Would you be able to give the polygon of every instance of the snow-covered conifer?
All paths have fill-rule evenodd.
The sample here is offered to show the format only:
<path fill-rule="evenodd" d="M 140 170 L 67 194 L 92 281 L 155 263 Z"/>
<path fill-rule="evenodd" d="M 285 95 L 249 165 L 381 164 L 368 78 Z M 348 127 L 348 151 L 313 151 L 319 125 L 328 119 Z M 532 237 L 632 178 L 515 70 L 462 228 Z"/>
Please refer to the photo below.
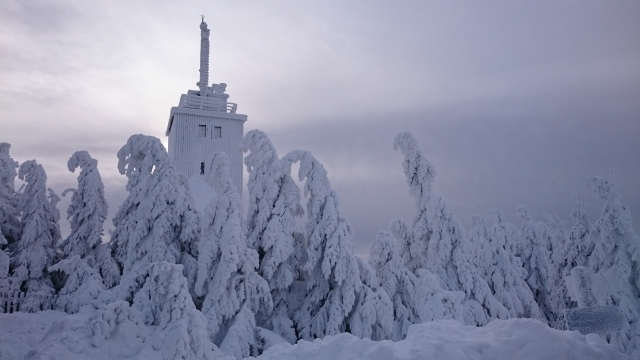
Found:
<path fill-rule="evenodd" d="M 515 227 L 505 221 L 502 212 L 496 209 L 491 209 L 495 219 L 492 229 L 488 230 L 484 218 L 480 216 L 472 216 L 471 241 L 480 242 L 488 236 L 489 240 L 486 244 L 491 254 L 488 261 L 478 268 L 483 269 L 484 277 L 492 289 L 494 294 L 509 311 L 511 317 L 522 317 L 542 319 L 542 315 L 536 302 L 533 294 L 526 281 L 526 275 L 519 258 L 515 256 L 515 249 L 518 239 L 515 235 Z"/>
<path fill-rule="evenodd" d="M 562 250 L 562 257 L 564 260 L 561 265 L 562 277 L 571 276 L 571 270 L 576 267 L 586 265 L 587 257 L 593 252 L 594 244 L 589 234 L 589 223 L 584 208 L 583 202 L 579 199 L 577 199 L 570 216 L 576 221 L 569 233 L 568 239 Z"/>
<path fill-rule="evenodd" d="M 15 161 L 9 156 L 10 144 L 4 142 L 0 144 L 0 251 L 9 245 L 15 243 L 20 237 L 20 226 L 18 205 L 19 199 L 15 192 L 14 182 L 17 175 L 18 162 Z M 2 258 L 7 254 L 0 254 L 0 263 L 3 263 Z M 0 267 L 0 278 L 2 275 L 2 270 Z"/>
<path fill-rule="evenodd" d="M 412 238 L 411 230 L 410 226 L 403 221 L 404 220 L 396 219 L 391 222 L 389 226 L 389 230 L 393 236 L 396 240 L 398 254 L 402 260 L 403 265 L 407 266 L 411 261 L 411 253 L 409 249 L 412 243 L 413 243 Z"/>
<path fill-rule="evenodd" d="M 521 249 L 520 257 L 527 275 L 526 281 L 534 296 L 544 318 L 549 321 L 555 321 L 555 312 L 551 303 L 549 293 L 553 282 L 550 256 L 546 244 L 548 240 L 545 236 L 546 226 L 542 223 L 537 223 L 533 220 L 531 215 L 526 206 L 522 205 L 517 205 L 517 215 L 523 222 L 521 228 L 521 239 L 520 243 Z"/>
<path fill-rule="evenodd" d="M 144 264 L 138 264 L 130 271 L 124 274 L 121 283 L 112 290 L 109 304 L 100 308 L 95 316 L 90 319 L 87 329 L 95 347 L 100 346 L 115 328 L 116 324 L 126 319 L 137 323 L 141 322 L 153 331 L 151 345 L 153 349 L 162 353 L 164 360 L 197 360 L 201 359 L 212 360 L 224 356 L 209 339 L 206 327 L 207 322 L 205 316 L 196 309 L 189 293 L 187 280 L 183 275 L 183 265 L 162 261 Z"/>
<path fill-rule="evenodd" d="M 103 272 L 107 279 L 105 283 L 107 287 L 113 287 L 119 279 L 120 275 L 117 266 L 102 243 L 103 226 L 108 212 L 108 206 L 104 197 L 104 185 L 97 167 L 97 160 L 93 159 L 87 151 L 77 151 L 69 158 L 68 167 L 72 173 L 79 167 L 81 171 L 78 177 L 78 189 L 70 189 L 63 191 L 63 197 L 67 191 L 73 191 L 72 199 L 67 211 L 67 216 L 70 222 L 71 232 L 61 247 L 65 258 L 55 265 L 50 267 L 50 271 L 61 271 L 70 276 L 61 290 L 57 301 L 59 309 L 72 313 L 77 312 L 82 305 L 97 304 L 99 297 L 104 290 L 103 280 L 101 276 Z"/>
<path fill-rule="evenodd" d="M 87 151 L 77 151 L 68 160 L 69 171 L 74 172 L 77 168 L 81 169 L 78 179 L 78 187 L 73 193 L 71 201 L 67 211 L 67 216 L 71 229 L 71 233 L 61 245 L 65 258 L 77 255 L 81 258 L 85 257 L 102 242 L 103 226 L 109 209 L 104 196 L 104 185 L 97 167 L 97 160 L 93 159 Z"/>
<path fill-rule="evenodd" d="M 92 305 L 96 307 L 101 303 L 106 287 L 113 287 L 120 277 L 119 270 L 102 241 L 103 227 L 108 211 L 108 207 L 104 195 L 104 185 L 97 167 L 97 160 L 93 159 L 87 151 L 77 151 L 68 159 L 68 170 L 74 173 L 77 168 L 81 169 L 78 179 L 78 189 L 69 189 L 64 192 L 72 190 L 73 194 L 67 213 L 71 228 L 71 232 L 61 247 L 65 258 L 49 268 L 49 271 L 63 271 L 68 277 L 58 295 L 56 304 L 58 309 L 71 313 L 75 313 L 84 305 Z M 106 280 L 103 285 L 102 273 L 104 273 Z"/>
<path fill-rule="evenodd" d="M 307 242 L 308 260 L 305 267 L 307 290 L 301 305 L 294 314 L 295 323 L 300 339 L 310 339 L 337 334 L 346 331 L 348 326 L 356 328 L 354 335 L 365 337 L 376 332 L 363 329 L 366 323 L 377 328 L 385 323 L 384 311 L 369 311 L 385 304 L 384 299 L 371 295 L 381 290 L 364 281 L 360 273 L 358 261 L 351 248 L 352 229 L 348 221 L 340 215 L 337 193 L 332 189 L 326 171 L 320 162 L 308 152 L 297 150 L 286 155 L 283 160 L 291 163 L 300 162 L 298 177 L 300 181 L 306 180 L 304 187 L 305 196 L 309 197 L 307 203 L 307 221 L 305 228 Z M 367 319 L 349 317 L 353 313 L 363 316 L 366 312 Z M 390 302 L 385 303 L 390 306 Z"/>
<path fill-rule="evenodd" d="M 563 310 L 571 308 L 571 299 L 564 283 L 564 277 L 563 273 L 566 265 L 565 243 L 567 242 L 567 238 L 564 227 L 565 222 L 558 217 L 560 216 L 543 213 L 545 220 L 544 225 L 539 225 L 543 230 L 542 234 L 546 239 L 547 250 L 550 255 L 549 272 L 547 282 L 549 301 L 553 312 L 553 316 L 549 321 L 549 325 L 558 329 L 564 329 L 566 325 Z"/>
<path fill-rule="evenodd" d="M 454 319 L 462 322 L 464 319 L 462 302 L 465 296 L 464 292 L 460 291 L 449 291 L 442 289 L 440 279 L 434 274 L 424 269 L 419 269 L 417 275 L 416 292 L 415 297 L 417 305 L 417 312 L 421 323 L 438 320 Z"/>
<path fill-rule="evenodd" d="M 348 321 L 350 333 L 361 338 L 366 338 L 374 340 L 383 340 L 388 339 L 392 336 L 394 315 L 393 310 L 393 304 L 387 292 L 379 286 L 375 271 L 367 262 L 360 258 L 357 258 L 359 271 L 363 286 L 361 291 L 359 292 L 353 312 L 350 316 Z"/>
<path fill-rule="evenodd" d="M 10 264 L 10 258 L 8 252 L 7 252 L 1 248 L 8 244 L 4 238 L 0 238 L 0 290 L 5 290 L 8 285 L 6 278 L 7 278 L 9 274 Z"/>
<path fill-rule="evenodd" d="M 584 205 L 580 199 L 577 199 L 572 211 L 571 216 L 576 222 L 571 229 L 567 238 L 561 250 L 560 259 L 558 263 L 559 282 L 558 286 L 560 291 L 565 295 L 563 308 L 568 309 L 575 303 L 568 294 L 568 285 L 565 279 L 571 276 L 572 270 L 577 267 L 586 265 L 588 256 L 591 254 L 594 248 L 594 243 L 589 235 L 589 223 L 584 209 Z M 562 325 L 557 328 L 563 328 Z"/>
<path fill-rule="evenodd" d="M 471 226 L 468 233 L 469 241 L 470 258 L 478 270 L 478 273 L 490 283 L 488 278 L 489 268 L 488 264 L 492 264 L 494 255 L 493 251 L 490 245 L 491 241 L 490 231 L 483 216 L 476 215 L 472 215 L 471 220 Z"/>
<path fill-rule="evenodd" d="M 108 243 L 101 243 L 94 250 L 94 256 L 92 260 L 95 261 L 91 265 L 101 276 L 103 283 L 107 288 L 111 288 L 118 284 L 121 276 L 119 267 L 111 255 L 111 248 Z"/>
<path fill-rule="evenodd" d="M 435 171 L 419 149 L 416 141 L 409 132 L 397 134 L 394 143 L 394 149 L 400 149 L 405 158 L 402 165 L 409 187 L 410 193 L 414 198 L 417 211 L 411 227 L 411 242 L 409 246 L 408 267 L 415 273 L 421 268 L 429 271 L 439 278 L 443 289 L 449 291 L 461 291 L 465 292 L 464 307 L 464 321 L 468 324 L 484 325 L 492 318 L 507 318 L 509 314 L 507 310 L 493 295 L 486 281 L 481 277 L 469 256 L 468 240 L 461 225 L 444 199 L 432 192 L 432 183 L 435 177 Z"/>
<path fill-rule="evenodd" d="M 406 335 L 410 325 L 418 323 L 420 318 L 416 310 L 416 288 L 418 279 L 410 270 L 405 267 L 397 250 L 398 246 L 396 238 L 388 231 L 380 231 L 377 236 L 370 250 L 369 261 L 375 272 L 381 288 L 388 294 L 393 304 L 394 322 L 391 334 L 391 339 L 395 341 L 403 339 Z"/>
<path fill-rule="evenodd" d="M 547 249 L 550 254 L 550 258 L 555 272 L 559 268 L 563 258 L 562 253 L 566 240 L 566 235 L 564 227 L 566 222 L 560 218 L 557 214 L 552 214 L 544 213 L 543 215 L 545 219 L 545 224 L 547 228 Z"/>
<path fill-rule="evenodd" d="M 279 190 L 278 185 L 274 178 L 272 166 L 278 159 L 277 153 L 275 148 L 266 134 L 259 130 L 251 130 L 244 137 L 241 144 L 241 149 L 245 152 L 250 152 L 243 158 L 249 174 L 247 185 L 249 196 L 249 205 L 247 219 L 248 245 L 255 249 L 260 248 L 260 243 L 262 239 L 262 235 L 267 227 Z"/>
<path fill-rule="evenodd" d="M 178 194 L 175 206 L 175 210 L 179 215 L 180 230 L 179 241 L 181 245 L 181 254 L 179 263 L 183 265 L 184 276 L 187 278 L 190 294 L 195 297 L 194 289 L 198 270 L 198 244 L 201 234 L 200 221 L 200 217 L 195 208 L 195 203 L 191 191 L 188 180 L 184 174 L 177 174 L 178 180 Z"/>
<path fill-rule="evenodd" d="M 56 207 L 59 197 L 50 189 L 47 195 L 46 181 L 47 177 L 43 167 L 34 160 L 25 161 L 20 167 L 18 177 L 26 182 L 26 187 L 21 195 L 20 208 L 22 212 L 21 237 L 16 245 L 10 281 L 15 289 L 27 289 L 27 302 L 23 305 L 23 309 L 29 311 L 35 311 L 39 310 L 43 298 L 53 294 L 54 290 L 47 269 L 53 262 L 56 255 L 55 248 L 60 237 L 60 232 L 58 224 L 59 213 Z"/>
<path fill-rule="evenodd" d="M 173 163 L 159 139 L 139 134 L 131 136 L 126 143 L 118 152 L 118 170 L 129 178 L 126 187 L 129 192 L 129 196 L 120 207 L 113 221 L 115 228 L 112 234 L 110 245 L 112 246 L 115 260 L 126 274 L 136 265 L 162 261 L 177 263 L 183 258 L 183 253 L 192 251 L 196 248 L 197 218 L 193 205 L 189 204 L 190 198 L 185 198 L 185 193 L 175 172 Z"/>
<path fill-rule="evenodd" d="M 269 284 L 274 307 L 271 314 L 257 313 L 258 324 L 272 330 L 293 344 L 297 340 L 290 314 L 288 299 L 291 284 L 300 277 L 295 254 L 296 243 L 294 239 L 295 217 L 301 215 L 303 211 L 300 202 L 300 191 L 290 175 L 290 162 L 280 161 L 274 147 L 266 134 L 258 130 L 252 130 L 246 134 L 241 145 L 243 150 L 250 153 L 243 159 L 250 177 L 247 184 L 249 195 L 249 207 L 247 221 L 248 245 L 259 253 L 259 273 Z"/>
<path fill-rule="evenodd" d="M 87 261 L 78 255 L 74 255 L 71 257 L 63 260 L 48 268 L 50 272 L 57 271 L 61 271 L 69 275 L 58 295 L 56 302 L 56 309 L 70 313 L 76 313 L 83 305 L 92 305 L 97 308 L 102 303 L 106 288 L 103 283 L 102 278 L 97 270 L 88 265 Z"/>
<path fill-rule="evenodd" d="M 640 301 L 638 297 L 640 293 L 640 239 L 633 229 L 632 219 L 628 208 L 620 202 L 619 195 L 611 182 L 602 178 L 592 177 L 587 180 L 588 187 L 592 188 L 596 196 L 606 202 L 599 217 L 591 227 L 589 233 L 594 244 L 594 248 L 587 261 L 590 270 L 604 280 L 605 285 L 592 289 L 599 305 L 616 305 L 625 316 L 628 324 L 619 332 L 608 335 L 608 340 L 617 346 L 622 351 L 637 356 L 640 352 Z"/>
<path fill-rule="evenodd" d="M 198 273 L 195 291 L 198 296 L 204 296 L 202 311 L 208 321 L 209 338 L 224 352 L 240 358 L 249 356 L 255 343 L 254 331 L 255 325 L 255 314 L 261 310 L 267 313 L 273 308 L 268 284 L 256 271 L 258 264 L 258 253 L 247 246 L 244 226 L 242 220 L 240 196 L 232 183 L 229 171 L 229 161 L 226 153 L 216 153 L 212 159 L 209 176 L 213 178 L 216 195 L 208 205 L 203 216 L 203 233 L 199 244 Z"/>
<path fill-rule="evenodd" d="M 19 212 L 17 208 L 18 202 L 18 198 L 15 193 L 14 183 L 17 172 L 18 163 L 11 158 L 9 154 L 10 144 L 6 143 L 0 143 L 0 289 L 6 288 L 8 285 L 4 279 L 8 276 L 10 266 L 9 245 L 14 243 L 20 238 L 20 231 Z"/>

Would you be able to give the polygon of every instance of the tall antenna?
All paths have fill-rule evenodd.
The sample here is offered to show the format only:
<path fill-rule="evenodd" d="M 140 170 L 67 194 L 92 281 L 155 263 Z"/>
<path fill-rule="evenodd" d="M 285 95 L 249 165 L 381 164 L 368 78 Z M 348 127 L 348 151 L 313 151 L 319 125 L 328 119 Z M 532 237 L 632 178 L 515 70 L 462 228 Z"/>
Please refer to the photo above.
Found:
<path fill-rule="evenodd" d="M 201 15 L 202 21 L 200 25 L 201 33 L 200 65 L 200 78 L 197 84 L 200 90 L 200 96 L 204 96 L 208 86 L 209 70 L 209 54 L 210 46 L 209 37 L 210 31 L 207 27 L 207 25 L 204 21 L 204 15 Z"/>

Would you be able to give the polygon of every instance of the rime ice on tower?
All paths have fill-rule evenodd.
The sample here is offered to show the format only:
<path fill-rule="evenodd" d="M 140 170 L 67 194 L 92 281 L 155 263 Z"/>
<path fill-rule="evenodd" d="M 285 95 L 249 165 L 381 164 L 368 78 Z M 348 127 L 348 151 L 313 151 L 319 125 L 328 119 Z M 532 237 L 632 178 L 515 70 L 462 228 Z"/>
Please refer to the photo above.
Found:
<path fill-rule="evenodd" d="M 213 186 L 213 179 L 209 179 L 209 167 L 214 154 L 218 152 L 224 152 L 228 155 L 230 162 L 230 171 L 233 182 L 240 194 L 242 189 L 242 152 L 237 147 L 243 136 L 243 124 L 247 119 L 247 115 L 236 114 L 237 104 L 228 102 L 229 95 L 225 93 L 226 83 L 208 85 L 209 71 L 209 30 L 206 23 L 202 20 L 201 24 L 200 79 L 197 85 L 200 90 L 188 90 L 186 94 L 181 95 L 179 106 L 171 108 L 166 134 L 169 138 L 168 145 L 169 156 L 174 160 L 176 171 L 187 175 L 187 178 L 200 174 Z"/>

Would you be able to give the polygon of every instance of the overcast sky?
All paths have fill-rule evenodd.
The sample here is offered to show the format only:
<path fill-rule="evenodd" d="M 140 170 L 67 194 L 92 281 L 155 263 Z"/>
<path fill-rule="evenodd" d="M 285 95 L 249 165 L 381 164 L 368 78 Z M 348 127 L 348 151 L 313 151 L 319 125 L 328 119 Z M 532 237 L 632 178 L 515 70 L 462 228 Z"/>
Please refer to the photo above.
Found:
<path fill-rule="evenodd" d="M 636 1 L 456 1 L 208 1 L 204 2 L 152 1 L 0 1 L 0 141 L 12 143 L 12 156 L 20 162 L 35 158 L 46 167 L 50 186 L 58 192 L 76 185 L 76 175 L 66 169 L 67 158 L 76 150 L 87 150 L 99 161 L 112 217 L 125 196 L 125 178 L 116 171 L 116 153 L 131 134 L 144 133 L 163 139 L 170 108 L 198 81 L 200 13 L 211 27 L 210 81 L 225 84 L 240 113 L 248 114 L 245 131 L 257 128 L 268 133 L 281 156 L 294 149 L 310 150 L 324 165 L 341 199 L 343 215 L 350 219 L 355 231 L 354 245 L 359 255 L 365 255 L 378 230 L 385 229 L 394 217 L 410 221 L 414 211 L 401 168 L 402 155 L 392 150 L 393 139 L 398 132 L 410 130 L 437 171 L 434 189 L 446 199 L 466 227 L 472 214 L 487 215 L 490 207 L 503 209 L 508 219 L 520 226 L 514 210 L 519 203 L 527 205 L 536 219 L 543 220 L 543 213 L 555 213 L 572 225 L 569 215 L 576 195 L 585 201 L 593 222 L 603 205 L 583 186 L 588 175 L 611 177 L 636 221 L 640 222 L 640 3 Z M 63 215 L 70 199 L 59 204 Z M 68 233 L 68 224 L 62 220 L 63 232 Z"/>

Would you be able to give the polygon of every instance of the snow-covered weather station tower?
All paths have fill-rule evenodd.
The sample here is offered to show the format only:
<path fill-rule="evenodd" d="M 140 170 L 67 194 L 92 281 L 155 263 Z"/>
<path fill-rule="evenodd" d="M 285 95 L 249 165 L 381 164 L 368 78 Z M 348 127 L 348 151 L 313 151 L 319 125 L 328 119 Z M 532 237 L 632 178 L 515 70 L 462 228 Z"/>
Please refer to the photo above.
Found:
<path fill-rule="evenodd" d="M 209 37 L 210 32 L 203 18 L 200 25 L 201 33 L 200 62 L 200 78 L 197 84 L 199 90 L 189 90 L 181 96 L 178 106 L 171 108 L 166 134 L 168 138 L 168 154 L 174 161 L 177 171 L 191 178 L 195 175 L 202 175 L 206 177 L 209 171 L 210 162 L 216 152 L 224 152 L 228 155 L 230 162 L 229 168 L 233 182 L 240 194 L 242 193 L 242 178 L 243 172 L 242 153 L 238 146 L 243 136 L 243 127 L 248 115 L 236 114 L 237 104 L 228 102 L 229 95 L 225 93 L 226 83 L 208 85 L 209 77 L 209 50 L 210 46 Z M 208 179 L 209 185 L 213 185 L 212 179 Z"/>

